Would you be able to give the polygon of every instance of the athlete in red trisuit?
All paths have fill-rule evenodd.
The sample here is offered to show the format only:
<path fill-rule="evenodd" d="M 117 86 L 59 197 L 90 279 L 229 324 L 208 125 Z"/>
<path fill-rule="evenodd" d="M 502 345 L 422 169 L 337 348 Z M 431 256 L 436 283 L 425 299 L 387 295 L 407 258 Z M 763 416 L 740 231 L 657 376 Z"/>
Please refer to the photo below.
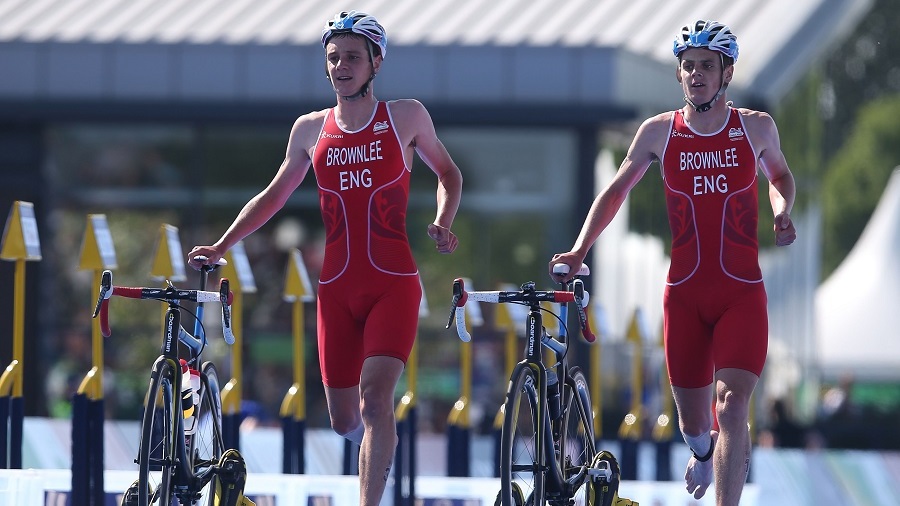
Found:
<path fill-rule="evenodd" d="M 419 101 L 409 99 L 380 102 L 374 97 L 373 80 L 381 69 L 387 50 L 387 36 L 376 18 L 358 11 L 340 12 L 326 26 L 322 35 L 326 72 L 336 94 L 336 107 L 305 114 L 297 119 L 290 134 L 285 159 L 270 185 L 247 203 L 225 234 L 213 245 L 194 247 L 188 260 L 202 254 L 207 263 L 215 262 L 231 247 L 268 221 L 284 204 L 312 167 L 319 187 L 319 202 L 326 235 L 325 256 L 318 289 L 318 339 L 319 361 L 333 430 L 359 445 L 360 505 L 373 506 L 381 501 L 395 448 L 394 391 L 415 339 L 421 291 L 417 267 L 411 253 L 405 228 L 410 174 L 416 152 L 437 176 L 437 214 L 427 231 L 440 253 L 453 253 L 459 242 L 450 229 L 460 202 L 462 175 L 437 136 L 429 113 Z"/>
<path fill-rule="evenodd" d="M 696 499 L 703 496 L 715 476 L 716 505 L 737 506 L 749 468 L 751 447 L 748 430 L 749 402 L 765 363 L 768 339 L 766 296 L 758 260 L 757 224 L 758 220 L 757 174 L 761 172 L 769 181 L 769 197 L 774 217 L 774 241 L 777 246 L 790 245 L 797 237 L 790 215 L 795 196 L 795 182 L 782 153 L 776 124 L 765 112 L 733 107 L 726 99 L 726 90 L 733 77 L 738 53 L 737 39 L 728 27 L 718 22 L 702 20 L 683 28 L 674 41 L 674 53 L 678 60 L 676 76 L 684 91 L 686 106 L 654 116 L 642 123 L 615 177 L 598 195 L 570 252 L 555 255 L 549 265 L 564 261 L 574 273 L 606 226 L 610 223 L 627 195 L 653 162 L 660 162 L 672 239 L 671 261 L 664 298 L 664 328 L 666 359 L 682 433 L 693 452 L 685 474 L 687 489 Z M 713 430 L 712 399 L 720 431 Z"/>

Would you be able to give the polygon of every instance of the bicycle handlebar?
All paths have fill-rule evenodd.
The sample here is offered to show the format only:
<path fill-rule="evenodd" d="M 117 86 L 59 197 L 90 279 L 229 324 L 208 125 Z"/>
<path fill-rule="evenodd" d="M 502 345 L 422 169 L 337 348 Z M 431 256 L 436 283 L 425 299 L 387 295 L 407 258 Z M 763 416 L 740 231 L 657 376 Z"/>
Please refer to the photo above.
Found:
<path fill-rule="evenodd" d="M 101 334 L 105 337 L 112 335 L 108 320 L 108 311 L 109 299 L 113 296 L 141 299 L 152 299 L 167 302 L 179 300 L 187 300 L 200 303 L 205 302 L 220 302 L 222 307 L 222 321 L 223 335 L 226 343 L 230 345 L 234 343 L 235 338 L 231 324 L 231 306 L 233 299 L 233 293 L 229 288 L 229 282 L 227 278 L 221 278 L 218 292 L 199 290 L 188 290 L 176 289 L 170 282 L 167 288 L 128 287 L 112 285 L 112 271 L 106 270 L 102 272 L 100 292 L 92 317 L 95 318 L 100 317 Z"/>
<path fill-rule="evenodd" d="M 596 337 L 591 330 L 584 308 L 589 296 L 578 279 L 574 291 L 542 291 L 534 290 L 531 283 L 527 290 L 525 285 L 522 291 L 466 291 L 463 280 L 457 277 L 454 281 L 450 315 L 445 328 L 449 329 L 455 318 L 457 333 L 462 341 L 469 342 L 472 338 L 465 325 L 465 305 L 469 299 L 482 302 L 497 303 L 519 302 L 526 303 L 553 302 L 563 304 L 575 302 L 579 315 L 579 319 L 583 337 L 587 342 L 591 343 L 595 341 Z"/>

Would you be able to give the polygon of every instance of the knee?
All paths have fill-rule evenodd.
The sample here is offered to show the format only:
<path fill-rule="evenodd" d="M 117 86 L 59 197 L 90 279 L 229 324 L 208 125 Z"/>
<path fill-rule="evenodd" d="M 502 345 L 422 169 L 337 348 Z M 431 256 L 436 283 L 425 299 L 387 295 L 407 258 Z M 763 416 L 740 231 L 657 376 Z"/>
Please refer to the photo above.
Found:
<path fill-rule="evenodd" d="M 335 427 L 333 423 L 332 425 L 333 430 L 340 436 L 358 445 L 361 445 L 365 432 L 364 427 L 362 423 L 358 423 L 357 427 L 348 429 L 348 426 L 344 425 L 345 426 Z"/>
<path fill-rule="evenodd" d="M 341 417 L 332 415 L 330 421 L 332 430 L 339 435 L 343 437 L 347 437 L 355 433 L 363 427 L 362 422 L 358 417 Z"/>
<path fill-rule="evenodd" d="M 367 424 L 372 424 L 389 417 L 393 418 L 393 391 L 389 394 L 385 394 L 375 389 L 366 389 L 361 394 L 361 402 L 360 409 L 363 421 Z"/>
<path fill-rule="evenodd" d="M 749 405 L 750 399 L 749 395 L 740 394 L 734 391 L 728 390 L 719 395 L 716 405 L 716 414 L 719 426 L 725 429 L 745 429 L 749 416 Z"/>

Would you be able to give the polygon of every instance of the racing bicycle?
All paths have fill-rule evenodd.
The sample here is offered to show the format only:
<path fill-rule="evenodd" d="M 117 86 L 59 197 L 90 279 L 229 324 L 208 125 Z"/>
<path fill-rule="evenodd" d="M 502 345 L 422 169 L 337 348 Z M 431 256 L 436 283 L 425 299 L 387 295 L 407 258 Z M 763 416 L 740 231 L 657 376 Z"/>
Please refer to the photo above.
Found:
<path fill-rule="evenodd" d="M 503 409 L 504 417 L 501 434 L 500 479 L 501 487 L 496 504 L 500 506 L 528 506 L 607 505 L 612 504 L 618 488 L 619 476 L 618 464 L 612 454 L 595 448 L 592 412 L 587 380 L 578 366 L 569 366 L 567 358 L 569 347 L 567 327 L 568 304 L 575 303 L 583 336 L 588 343 L 595 340 L 584 309 L 590 297 L 579 276 L 590 274 L 587 266 L 582 266 L 573 281 L 561 284 L 561 290 L 549 291 L 537 290 L 534 282 L 524 283 L 519 291 L 467 291 L 461 278 L 454 281 L 452 305 L 447 329 L 456 321 L 457 332 L 462 340 L 468 342 L 471 338 L 465 324 L 465 304 L 471 300 L 494 303 L 513 303 L 527 306 L 524 358 L 515 367 L 510 378 Z M 543 325 L 543 312 L 559 319 L 559 336 L 550 336 Z M 558 313 L 545 309 L 541 303 L 559 303 Z M 564 273 L 569 269 L 565 264 L 558 264 L 553 271 Z M 543 348 L 549 349 L 549 363 L 545 361 Z"/>
<path fill-rule="evenodd" d="M 100 294 L 92 316 L 100 319 L 101 334 L 107 337 L 111 334 L 108 319 L 108 300 L 113 296 L 161 301 L 167 304 L 160 354 L 153 364 L 141 422 L 139 451 L 135 462 L 139 468 L 139 477 L 124 494 L 123 506 L 148 506 L 193 505 L 202 500 L 205 505 L 214 505 L 214 494 L 209 491 L 209 483 L 215 476 L 230 471 L 219 466 L 224 449 L 221 424 L 222 414 L 218 374 L 212 362 L 200 360 L 208 338 L 202 323 L 204 302 L 220 302 L 224 340 L 229 344 L 234 343 L 230 305 L 233 298 L 227 278 L 220 279 L 219 291 L 205 291 L 208 273 L 217 266 L 205 266 L 200 272 L 200 290 L 180 290 L 167 280 L 165 288 L 127 287 L 113 285 L 111 271 L 102 272 Z M 195 320 L 194 333 L 189 333 L 181 324 L 182 313 L 191 315 Z M 200 378 L 192 392 L 185 396 L 186 373 Z M 182 301 L 197 302 L 196 313 L 181 305 Z M 185 349 L 186 359 L 180 359 L 179 349 Z"/>

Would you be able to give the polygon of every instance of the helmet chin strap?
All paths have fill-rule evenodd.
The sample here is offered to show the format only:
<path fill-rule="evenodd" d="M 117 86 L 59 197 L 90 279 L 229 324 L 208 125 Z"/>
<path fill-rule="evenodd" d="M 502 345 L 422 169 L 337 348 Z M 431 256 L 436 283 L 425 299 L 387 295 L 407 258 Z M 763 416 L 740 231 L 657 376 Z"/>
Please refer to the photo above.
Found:
<path fill-rule="evenodd" d="M 719 90 L 713 98 L 709 101 L 705 103 L 698 105 L 696 104 L 686 96 L 684 96 L 684 101 L 694 108 L 698 113 L 702 113 L 707 111 L 711 109 L 713 105 L 718 99 L 728 85 L 721 85 Z"/>
<path fill-rule="evenodd" d="M 341 99 L 345 101 L 353 101 L 365 97 L 368 93 L 369 89 L 369 85 L 375 77 L 374 72 L 367 81 L 363 85 L 358 92 L 348 96 L 340 96 Z"/>

